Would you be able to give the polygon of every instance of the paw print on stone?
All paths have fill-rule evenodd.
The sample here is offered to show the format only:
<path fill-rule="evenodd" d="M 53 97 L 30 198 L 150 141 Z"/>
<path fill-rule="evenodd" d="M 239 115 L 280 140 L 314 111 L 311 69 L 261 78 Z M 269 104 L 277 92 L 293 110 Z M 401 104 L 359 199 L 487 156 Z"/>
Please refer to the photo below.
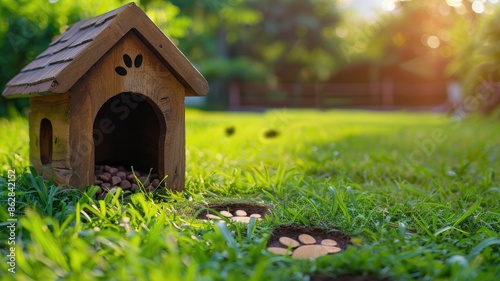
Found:
<path fill-rule="evenodd" d="M 337 242 L 331 239 L 323 239 L 317 240 L 309 234 L 300 234 L 298 237 L 298 241 L 289 237 L 283 236 L 278 239 L 282 247 L 269 247 L 267 250 L 275 254 L 284 255 L 291 255 L 295 259 L 312 259 L 334 253 L 339 253 L 342 249 L 338 247 Z"/>
<path fill-rule="evenodd" d="M 140 54 L 136 56 L 133 62 L 132 63 L 132 59 L 128 54 L 124 54 L 123 56 L 123 60 L 127 68 L 131 68 L 133 65 L 137 68 L 139 68 L 142 64 L 143 60 L 143 56 Z M 127 74 L 127 69 L 121 66 L 119 66 L 115 68 L 116 73 L 121 76 L 126 76 Z"/>

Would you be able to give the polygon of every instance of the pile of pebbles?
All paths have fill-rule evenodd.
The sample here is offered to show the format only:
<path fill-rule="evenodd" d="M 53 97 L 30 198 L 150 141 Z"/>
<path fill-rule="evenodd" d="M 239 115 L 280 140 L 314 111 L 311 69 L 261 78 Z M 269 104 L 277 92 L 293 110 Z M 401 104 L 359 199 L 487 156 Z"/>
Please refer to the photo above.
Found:
<path fill-rule="evenodd" d="M 244 210 L 237 210 L 232 212 L 224 210 L 219 212 L 220 214 L 226 218 L 227 218 L 232 221 L 237 222 L 249 223 L 252 217 L 258 219 L 256 220 L 261 220 L 261 214 L 255 213 L 250 214 L 250 215 Z M 214 214 L 206 214 L 206 217 L 211 220 L 223 220 L 222 218 Z"/>
<path fill-rule="evenodd" d="M 295 259 L 312 259 L 334 253 L 338 253 L 342 250 L 338 245 L 337 241 L 330 239 L 322 239 L 318 240 L 312 236 L 305 233 L 303 233 L 298 236 L 298 241 L 287 236 L 283 236 L 278 239 L 279 243 L 285 247 L 268 247 L 267 250 L 275 254 L 282 255 L 291 255 Z"/>
<path fill-rule="evenodd" d="M 140 181 L 147 191 L 153 191 L 159 186 L 160 180 L 157 174 L 150 174 L 146 172 L 134 170 L 134 172 L 126 169 L 122 166 L 99 165 L 95 165 L 95 175 L 94 184 L 101 188 L 97 191 L 97 195 L 105 194 L 114 188 L 119 188 L 133 192 L 139 189 L 138 181 Z"/>

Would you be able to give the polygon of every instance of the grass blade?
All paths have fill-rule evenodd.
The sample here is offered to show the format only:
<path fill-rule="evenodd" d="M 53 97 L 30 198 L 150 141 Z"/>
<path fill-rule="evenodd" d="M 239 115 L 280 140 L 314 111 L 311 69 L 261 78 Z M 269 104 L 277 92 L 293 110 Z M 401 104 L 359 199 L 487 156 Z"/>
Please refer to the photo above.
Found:
<path fill-rule="evenodd" d="M 347 189 L 348 193 L 350 197 L 351 201 L 353 204 L 356 210 L 359 210 L 359 206 L 358 205 L 355 197 L 352 190 L 351 186 L 348 186 Z"/>
<path fill-rule="evenodd" d="M 247 228 L 247 238 L 250 239 L 256 228 L 256 223 L 257 219 L 255 217 L 251 217 Z"/>
<path fill-rule="evenodd" d="M 230 246 L 235 250 L 237 250 L 238 246 L 236 241 L 233 237 L 231 233 L 227 227 L 225 222 L 220 222 L 220 221 L 216 223 L 216 226 L 219 231 L 222 235 L 225 240 L 229 246 Z"/>
<path fill-rule="evenodd" d="M 487 247 L 492 245 L 499 244 L 500 246 L 500 238 L 498 237 L 491 237 L 484 240 L 474 247 L 471 251 L 467 257 L 468 260 L 471 261 L 473 257 L 480 253 L 483 249 Z"/>
<path fill-rule="evenodd" d="M 456 226 L 466 219 L 476 210 L 477 210 L 481 203 L 481 199 L 478 199 L 464 214 L 453 223 L 453 226 Z"/>

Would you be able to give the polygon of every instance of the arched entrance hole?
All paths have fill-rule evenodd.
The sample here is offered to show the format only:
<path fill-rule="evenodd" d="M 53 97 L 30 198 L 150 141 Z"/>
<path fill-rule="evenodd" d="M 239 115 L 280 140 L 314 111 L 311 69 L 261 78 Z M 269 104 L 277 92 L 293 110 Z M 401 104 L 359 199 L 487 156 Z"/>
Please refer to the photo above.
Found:
<path fill-rule="evenodd" d="M 132 167 L 136 170 L 148 172 L 152 168 L 154 173 L 158 173 L 161 168 L 160 164 L 163 160 L 163 151 L 161 148 L 163 144 L 166 129 L 160 111 L 154 103 L 145 96 L 133 93 L 121 93 L 108 100 L 99 110 L 94 121 L 93 130 L 95 165 L 103 165 L 124 166 L 127 170 Z"/>

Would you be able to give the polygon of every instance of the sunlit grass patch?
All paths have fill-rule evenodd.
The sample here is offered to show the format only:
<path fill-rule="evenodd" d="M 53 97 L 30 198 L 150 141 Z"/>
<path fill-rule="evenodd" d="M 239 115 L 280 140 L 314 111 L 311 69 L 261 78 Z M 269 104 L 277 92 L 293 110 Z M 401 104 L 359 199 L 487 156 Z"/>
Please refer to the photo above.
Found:
<path fill-rule="evenodd" d="M 274 110 L 263 113 L 212 113 L 186 110 L 186 188 L 184 192 L 161 195 L 139 193 L 126 197 L 120 189 L 101 200 L 95 200 L 95 186 L 82 191 L 60 189 L 55 183 L 44 181 L 29 167 L 27 121 L 20 117 L 0 121 L 3 130 L 0 139 L 1 186 L 7 183 L 7 168 L 15 165 L 17 174 L 17 205 L 19 217 L 16 240 L 17 274 L 5 278 L 90 280 L 99 279 L 244 280 L 302 280 L 309 276 L 366 275 L 403 280 L 493 280 L 499 278 L 500 184 L 498 172 L 500 168 L 500 122 L 484 119 L 458 120 L 430 113 Z M 327 231 L 341 231 L 351 237 L 351 244 L 344 251 L 312 260 L 295 260 L 266 251 L 271 232 L 281 226 L 317 228 Z M 240 223 L 213 224 L 194 217 L 197 209 L 224 204 L 244 203 L 270 206 L 268 215 L 248 225 Z M 0 215 L 3 223 L 8 219 L 3 188 Z M 7 272 L 7 245 L 2 245 L 2 272 Z M 7 235 L 2 230 L 1 241 L 7 241 Z"/>

